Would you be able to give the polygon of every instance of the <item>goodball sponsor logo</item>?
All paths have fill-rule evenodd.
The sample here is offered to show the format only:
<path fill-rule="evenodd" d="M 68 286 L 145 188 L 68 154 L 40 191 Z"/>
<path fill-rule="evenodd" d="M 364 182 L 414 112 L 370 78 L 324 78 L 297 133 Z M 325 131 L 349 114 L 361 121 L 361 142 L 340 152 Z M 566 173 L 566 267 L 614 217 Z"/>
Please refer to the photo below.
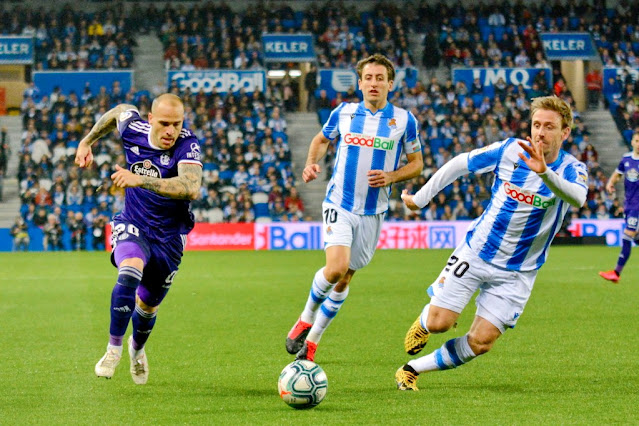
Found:
<path fill-rule="evenodd" d="M 556 204 L 556 197 L 550 198 L 541 196 L 521 188 L 506 181 L 504 184 L 505 193 L 511 198 L 521 203 L 542 209 L 546 209 Z"/>
<path fill-rule="evenodd" d="M 395 145 L 395 141 L 391 139 L 377 137 L 354 133 L 347 133 L 344 137 L 344 142 L 348 145 L 367 147 L 377 149 L 385 150 L 389 151 L 393 149 Z"/>

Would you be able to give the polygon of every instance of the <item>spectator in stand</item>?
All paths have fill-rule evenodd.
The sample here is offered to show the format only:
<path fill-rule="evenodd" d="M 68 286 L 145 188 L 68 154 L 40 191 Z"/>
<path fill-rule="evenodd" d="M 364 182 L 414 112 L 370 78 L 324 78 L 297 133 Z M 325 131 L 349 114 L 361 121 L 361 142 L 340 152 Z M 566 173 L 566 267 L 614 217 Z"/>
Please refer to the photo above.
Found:
<path fill-rule="evenodd" d="M 20 216 L 18 216 L 15 221 L 10 230 L 10 233 L 13 239 L 13 251 L 28 251 L 30 241 L 30 237 L 28 231 L 28 226 L 24 219 Z"/>
<path fill-rule="evenodd" d="M 588 72 L 586 76 L 586 82 L 588 93 L 589 107 L 594 108 L 598 106 L 600 96 L 602 89 L 602 81 L 603 79 L 600 71 L 598 68 L 594 68 Z"/>

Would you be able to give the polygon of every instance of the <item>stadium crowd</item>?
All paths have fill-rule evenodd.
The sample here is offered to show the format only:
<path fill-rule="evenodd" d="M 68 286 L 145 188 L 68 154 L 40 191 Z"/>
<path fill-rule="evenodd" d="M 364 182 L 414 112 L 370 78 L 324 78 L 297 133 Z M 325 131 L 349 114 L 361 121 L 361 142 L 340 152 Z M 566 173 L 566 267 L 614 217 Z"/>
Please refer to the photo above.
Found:
<path fill-rule="evenodd" d="M 126 68 L 132 65 L 136 32 L 156 32 L 163 43 L 166 66 L 170 69 L 224 68 L 247 69 L 264 67 L 260 39 L 261 33 L 310 31 L 315 39 L 319 67 L 348 68 L 373 51 L 385 54 L 398 66 L 411 66 L 415 63 L 408 41 L 408 31 L 425 33 L 423 64 L 430 68 L 437 65 L 550 67 L 540 48 L 538 32 L 560 30 L 591 31 L 605 64 L 632 65 L 639 42 L 633 19 L 637 7 L 621 1 L 615 10 L 570 0 L 567 5 L 504 4 L 492 6 L 479 4 L 429 5 L 424 1 L 410 14 L 408 8 L 379 4 L 370 12 L 359 12 L 344 4 L 310 5 L 306 11 L 296 12 L 286 5 L 270 10 L 259 6 L 238 14 L 222 2 L 188 7 L 166 5 L 161 11 L 152 4 L 142 12 L 136 4 L 130 14 L 112 6 L 93 14 L 75 11 L 67 5 L 54 15 L 26 8 L 22 14 L 2 13 L 1 34 L 34 34 L 36 41 L 36 69 Z M 22 107 L 24 126 L 19 172 L 22 207 L 17 225 L 23 222 L 43 229 L 48 248 L 99 248 L 108 218 L 122 207 L 123 192 L 113 187 L 109 178 L 113 164 L 124 164 L 122 148 L 112 138 L 95 145 L 96 168 L 79 171 L 73 165 L 73 154 L 79 141 L 103 112 L 120 102 L 136 104 L 145 117 L 153 97 L 147 92 L 123 92 L 117 84 L 98 93 L 42 93 L 33 85 L 27 89 Z M 257 220 L 289 221 L 306 219 L 292 170 L 285 113 L 297 109 L 296 82 L 287 76 L 283 81 L 270 80 L 265 91 L 251 94 L 181 93 L 175 85 L 166 89 L 181 96 L 186 106 L 185 125 L 194 131 L 202 143 L 204 182 L 201 199 L 193 203 L 197 222 L 249 222 Z M 553 72 L 550 86 L 542 70 L 529 90 L 499 82 L 489 95 L 477 80 L 469 87 L 462 83 L 424 81 L 411 88 L 404 85 L 394 92 L 392 102 L 413 112 L 420 122 L 425 168 L 418 181 L 394 187 L 389 220 L 441 220 L 472 219 L 480 215 L 489 199 L 491 180 L 470 175 L 457 181 L 420 213 L 408 212 L 398 199 L 402 189 L 420 188 L 438 168 L 455 155 L 509 137 L 527 137 L 530 98 L 554 92 L 575 106 L 559 72 Z M 572 217 L 623 217 L 623 208 L 605 193 L 606 176 L 597 163 L 597 152 L 589 142 L 589 131 L 575 110 L 575 128 L 564 148 L 588 164 L 591 173 L 587 206 L 572 211 Z M 603 94 L 621 130 L 634 130 L 639 122 L 639 93 L 631 76 L 615 81 L 616 92 Z M 318 89 L 313 103 L 320 110 L 333 108 L 343 101 L 360 101 L 353 90 L 329 99 Z M 132 31 L 132 17 L 143 17 Z M 333 155 L 329 151 L 325 162 L 329 166 Z M 598 19 L 585 20 L 589 12 Z"/>

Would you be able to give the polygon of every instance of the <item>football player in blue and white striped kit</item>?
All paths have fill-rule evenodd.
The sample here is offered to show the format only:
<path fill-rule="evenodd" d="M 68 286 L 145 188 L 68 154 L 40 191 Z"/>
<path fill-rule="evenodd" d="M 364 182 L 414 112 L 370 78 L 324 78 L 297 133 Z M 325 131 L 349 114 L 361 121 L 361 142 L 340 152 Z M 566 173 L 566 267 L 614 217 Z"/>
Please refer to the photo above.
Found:
<path fill-rule="evenodd" d="M 551 242 L 558 231 L 570 206 L 580 207 L 586 202 L 587 188 L 587 167 L 560 147 L 569 136 L 573 120 L 570 106 L 557 96 L 535 98 L 531 105 L 531 136 L 527 141 L 511 138 L 457 156 L 445 165 L 414 195 L 403 193 L 402 198 L 407 206 L 414 210 L 425 207 L 435 195 L 459 177 L 470 172 L 478 174 L 493 171 L 495 176 L 490 203 L 483 214 L 471 224 L 464 240 L 454 251 L 440 275 L 429 288 L 431 299 L 406 335 L 405 348 L 410 355 L 418 353 L 426 344 L 431 333 L 443 333 L 451 328 L 473 295 L 478 290 L 476 315 L 468 333 L 461 337 L 449 340 L 438 349 L 428 355 L 410 361 L 396 371 L 396 382 L 399 390 L 417 390 L 416 382 L 419 373 L 456 368 L 489 351 L 495 342 L 506 329 L 514 327 L 530 296 L 537 272 L 546 260 Z"/>
<path fill-rule="evenodd" d="M 338 138 L 334 167 L 323 205 L 323 230 L 326 264 L 316 272 L 304 310 L 287 336 L 285 349 L 299 359 L 314 360 L 316 349 L 322 335 L 341 307 L 349 292 L 349 284 L 356 271 L 369 263 L 376 249 L 384 216 L 388 209 L 391 184 L 419 176 L 423 166 L 421 147 L 418 135 L 418 124 L 413 114 L 388 102 L 387 97 L 392 87 L 395 74 L 394 66 L 384 55 L 376 54 L 357 62 L 358 84 L 365 101 L 358 103 L 343 103 L 334 109 L 322 129 L 312 140 L 302 178 L 307 182 L 316 179 L 321 171 L 318 161 L 324 156 L 331 141 Z M 403 151 L 408 162 L 403 167 L 400 163 Z"/>

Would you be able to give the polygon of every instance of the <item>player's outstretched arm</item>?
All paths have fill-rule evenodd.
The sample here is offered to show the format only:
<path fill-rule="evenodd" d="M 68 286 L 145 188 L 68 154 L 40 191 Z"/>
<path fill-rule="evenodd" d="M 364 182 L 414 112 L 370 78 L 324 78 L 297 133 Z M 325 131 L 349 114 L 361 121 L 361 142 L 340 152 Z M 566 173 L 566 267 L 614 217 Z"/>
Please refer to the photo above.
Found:
<path fill-rule="evenodd" d="M 140 187 L 144 188 L 171 199 L 194 200 L 199 196 L 202 178 L 202 166 L 195 164 L 178 164 L 178 176 L 166 179 L 161 179 L 145 176 L 137 175 L 122 167 L 116 164 L 116 172 L 112 174 L 111 178 L 116 186 L 124 188 L 131 187 Z"/>
<path fill-rule="evenodd" d="M 307 183 L 317 178 L 318 174 L 322 171 L 318 163 L 321 158 L 323 158 L 327 151 L 329 144 L 331 141 L 325 137 L 321 130 L 312 140 L 310 145 L 305 167 L 302 174 L 302 177 L 305 183 Z"/>
<path fill-rule="evenodd" d="M 137 110 L 137 109 L 134 105 L 126 104 L 120 104 L 105 113 L 95 124 L 90 131 L 80 142 L 76 152 L 75 163 L 80 167 L 87 167 L 91 165 L 93 161 L 93 156 L 91 148 L 91 145 L 104 136 L 116 129 L 118 116 L 124 111 L 132 109 Z"/>

